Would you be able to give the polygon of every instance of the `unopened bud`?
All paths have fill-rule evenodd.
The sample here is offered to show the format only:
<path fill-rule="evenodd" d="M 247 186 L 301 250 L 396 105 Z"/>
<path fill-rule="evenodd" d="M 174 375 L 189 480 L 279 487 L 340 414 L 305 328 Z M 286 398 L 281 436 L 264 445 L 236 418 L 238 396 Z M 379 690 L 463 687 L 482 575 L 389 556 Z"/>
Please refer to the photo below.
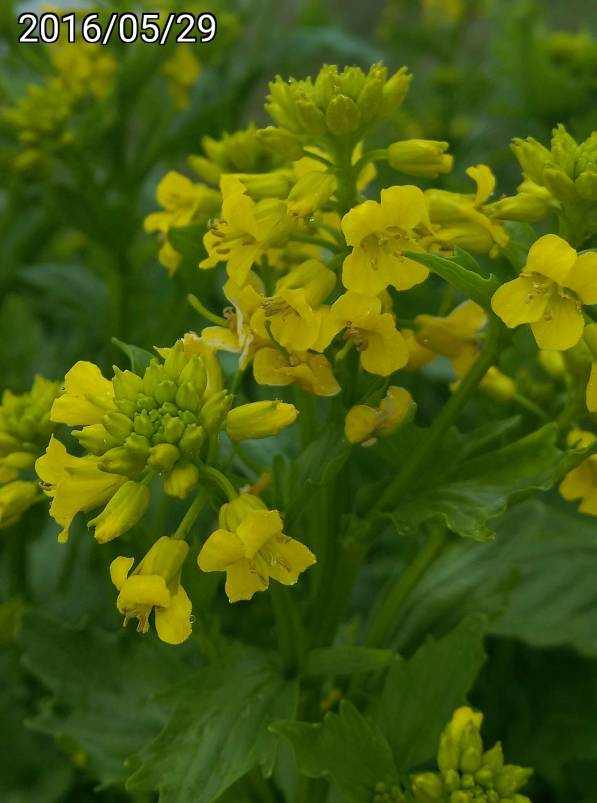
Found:
<path fill-rule="evenodd" d="M 528 780 L 532 774 L 532 770 L 514 765 L 505 765 L 499 773 L 495 783 L 495 788 L 502 798 L 512 795 L 520 789 Z"/>
<path fill-rule="evenodd" d="M 184 348 L 178 342 L 175 346 L 169 349 L 166 355 L 163 366 L 165 372 L 170 379 L 177 379 L 187 363 L 187 358 L 184 352 Z"/>
<path fill-rule="evenodd" d="M 205 431 L 202 426 L 195 424 L 188 424 L 184 434 L 177 445 L 184 456 L 190 458 L 198 458 L 202 446 L 205 440 Z"/>
<path fill-rule="evenodd" d="M 288 213 L 300 217 L 306 217 L 311 215 L 317 210 L 324 206 L 337 189 L 337 180 L 333 175 L 324 171 L 311 171 L 300 178 L 289 193 L 288 198 Z"/>
<path fill-rule="evenodd" d="M 480 389 L 491 398 L 498 402 L 507 402 L 513 399 L 516 395 L 517 390 L 514 381 L 494 366 L 492 366 L 487 372 L 480 384 Z"/>
<path fill-rule="evenodd" d="M 201 178 L 209 184 L 218 185 L 222 171 L 217 165 L 205 157 L 194 155 L 190 155 L 187 159 L 187 161 L 192 170 Z"/>
<path fill-rule="evenodd" d="M 374 75 L 368 76 L 364 85 L 357 98 L 357 103 L 361 116 L 361 120 L 364 125 L 376 118 L 383 102 L 383 98 L 384 78 L 382 73 Z"/>
<path fill-rule="evenodd" d="M 175 446 L 168 443 L 160 443 L 150 448 L 150 455 L 148 459 L 148 465 L 153 468 L 163 473 L 167 473 L 171 471 L 173 467 L 180 457 L 180 450 Z"/>
<path fill-rule="evenodd" d="M 210 397 L 205 403 L 200 413 L 200 417 L 201 423 L 208 432 L 214 432 L 220 429 L 232 402 L 232 398 L 226 390 L 222 390 Z"/>
<path fill-rule="evenodd" d="M 178 442 L 185 430 L 185 424 L 180 418 L 177 417 L 171 418 L 164 423 L 164 437 L 167 442 L 172 443 Z"/>
<path fill-rule="evenodd" d="M 302 100 L 297 100 L 295 106 L 296 116 L 302 128 L 309 134 L 316 136 L 326 133 L 326 119 L 323 113 L 312 101 Z"/>
<path fill-rule="evenodd" d="M 361 114 L 359 108 L 351 98 L 345 95 L 339 94 L 331 99 L 326 111 L 325 120 L 328 129 L 333 135 L 341 136 L 353 133 L 358 129 L 361 123 Z"/>
<path fill-rule="evenodd" d="M 549 206 L 546 200 L 538 194 L 532 194 L 523 192 L 516 195 L 504 197 L 493 203 L 484 206 L 484 211 L 491 217 L 506 220 L 525 222 L 536 222 L 541 220 L 549 213 Z"/>
<path fill-rule="evenodd" d="M 412 785 L 412 790 L 416 803 L 436 803 L 444 800 L 444 788 L 441 779 L 436 773 L 431 772 L 427 772 L 418 775 L 413 778 Z"/>
<path fill-rule="evenodd" d="M 143 392 L 148 396 L 153 397 L 158 384 L 163 378 L 163 371 L 162 366 L 158 364 L 154 359 L 152 361 L 145 371 L 143 378 Z"/>
<path fill-rule="evenodd" d="M 171 496 L 184 499 L 197 483 L 199 478 L 199 473 L 197 467 L 193 464 L 189 462 L 178 463 L 167 476 L 163 485 L 165 493 Z"/>
<path fill-rule="evenodd" d="M 200 395 L 191 383 L 183 383 L 178 388 L 175 399 L 177 407 L 183 410 L 192 411 L 196 410 L 199 408 L 201 401 Z"/>
<path fill-rule="evenodd" d="M 100 514 L 88 522 L 88 527 L 95 527 L 94 536 L 99 543 L 105 543 L 121 535 L 133 527 L 143 516 L 149 504 L 151 495 L 148 487 L 144 484 L 128 481 L 119 488 Z"/>
<path fill-rule="evenodd" d="M 143 382 L 141 377 L 128 370 L 123 371 L 116 366 L 113 366 L 114 376 L 112 380 L 116 399 L 122 399 L 131 401 L 135 401 L 137 396 L 141 392 Z"/>
<path fill-rule="evenodd" d="M 262 401 L 243 405 L 231 410 L 226 417 L 226 431 L 231 440 L 238 440 L 269 437 L 278 434 L 281 430 L 295 421 L 299 411 L 292 404 L 274 401 Z"/>
<path fill-rule="evenodd" d="M 132 453 L 141 459 L 146 460 L 149 455 L 150 445 L 150 441 L 145 437 L 139 434 L 133 433 L 124 442 L 125 447 Z"/>
<path fill-rule="evenodd" d="M 179 384 L 191 383 L 201 398 L 204 394 L 207 386 L 207 372 L 203 361 L 200 356 L 193 356 L 187 363 L 181 372 L 179 379 Z"/>
<path fill-rule="evenodd" d="M 564 358 L 561 352 L 550 350 L 540 350 L 538 356 L 538 360 L 542 368 L 554 379 L 563 379 L 566 375 L 566 366 Z"/>
<path fill-rule="evenodd" d="M 577 196 L 574 181 L 561 169 L 554 167 L 546 167 L 543 172 L 544 184 L 554 196 L 561 201 L 568 202 L 577 200 Z"/>
<path fill-rule="evenodd" d="M 388 148 L 388 161 L 391 167 L 409 175 L 428 178 L 435 178 L 440 174 L 449 173 L 453 166 L 453 157 L 446 153 L 449 146 L 448 142 L 419 139 L 412 139 L 393 143 Z"/>
<path fill-rule="evenodd" d="M 244 185 L 249 195 L 254 199 L 273 198 L 277 198 L 281 199 L 286 198 L 290 189 L 292 174 L 286 170 L 273 170 L 267 173 L 245 174 L 235 174 Z"/>
<path fill-rule="evenodd" d="M 588 201 L 597 201 L 597 172 L 591 171 L 584 171 L 575 179 L 575 188 L 581 199 Z"/>
<path fill-rule="evenodd" d="M 120 441 L 124 440 L 131 432 L 133 428 L 133 423 L 130 418 L 119 412 L 110 411 L 103 416 L 102 423 L 109 434 Z"/>
<path fill-rule="evenodd" d="M 159 382 L 155 388 L 154 397 L 159 404 L 170 402 L 174 402 L 176 397 L 177 387 L 176 383 L 172 379 L 167 379 Z"/>
<path fill-rule="evenodd" d="M 408 92 L 412 79 L 412 75 L 408 73 L 408 67 L 402 67 L 389 79 L 385 83 L 383 90 L 383 98 L 381 110 L 384 116 L 388 116 L 397 110 L 402 104 Z"/>
<path fill-rule="evenodd" d="M 525 176 L 540 185 L 544 185 L 543 176 L 543 171 L 546 164 L 551 158 L 551 154 L 549 150 L 534 138 L 530 137 L 526 139 L 516 138 L 512 141 L 511 148 Z"/>
<path fill-rule="evenodd" d="M 154 424 L 146 411 L 142 411 L 135 415 L 133 423 L 134 431 L 139 435 L 149 438 L 154 434 Z"/>
<path fill-rule="evenodd" d="M 144 460 L 137 455 L 131 452 L 124 446 L 110 449 L 103 456 L 98 464 L 100 469 L 109 473 L 121 474 L 127 476 L 135 475 L 141 471 L 144 467 Z"/>
<path fill-rule="evenodd" d="M 120 441 L 112 436 L 105 428 L 102 424 L 94 424 L 83 427 L 81 430 L 73 430 L 72 434 L 85 449 L 89 452 L 96 455 L 104 454 L 107 450 L 116 447 Z"/>
<path fill-rule="evenodd" d="M 299 159 L 303 156 L 303 146 L 299 137 L 283 129 L 277 128 L 272 125 L 257 131 L 257 138 L 264 146 L 270 150 L 280 154 L 288 161 L 295 161 Z"/>

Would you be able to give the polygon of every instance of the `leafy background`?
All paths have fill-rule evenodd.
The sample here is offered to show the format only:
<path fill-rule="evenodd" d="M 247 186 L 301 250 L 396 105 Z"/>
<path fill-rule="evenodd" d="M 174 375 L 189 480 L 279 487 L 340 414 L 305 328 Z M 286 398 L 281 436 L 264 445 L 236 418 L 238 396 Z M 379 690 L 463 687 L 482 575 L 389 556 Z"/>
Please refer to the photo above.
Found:
<path fill-rule="evenodd" d="M 501 738 L 510 759 L 537 769 L 530 795 L 535 802 L 597 802 L 597 547 L 594 524 L 550 493 L 524 502 L 532 492 L 550 487 L 562 470 L 563 457 L 548 427 L 508 445 L 521 423 L 514 417 L 496 424 L 492 404 L 480 400 L 471 410 L 468 424 L 486 422 L 479 430 L 448 434 L 437 470 L 421 482 L 391 521 L 379 521 L 382 536 L 357 586 L 337 646 L 313 650 L 306 664 L 302 687 L 317 714 L 316 688 L 360 682 L 363 714 L 348 701 L 320 724 L 296 723 L 297 685 L 268 651 L 272 627 L 266 601 L 230 611 L 216 594 L 217 579 L 190 571 L 186 580 L 197 616 L 194 641 L 176 650 L 120 629 L 106 570 L 111 554 L 99 554 L 80 531 L 65 548 L 55 544 L 56 529 L 41 510 L 32 510 L 19 527 L 2 532 L 0 576 L 0 712 L 0 799 L 6 803 L 153 803 L 255 802 L 289 799 L 297 765 L 319 801 L 327 778 L 344 801 L 369 803 L 371 784 L 428 761 L 452 709 L 467 698 L 484 711 L 487 743 Z M 240 20 L 240 34 L 209 58 L 186 111 L 176 113 L 156 73 L 165 54 L 149 48 L 120 48 L 117 89 L 82 119 L 73 158 L 48 175 L 6 175 L 0 194 L 0 386 L 25 391 L 37 371 L 58 380 L 77 358 L 125 365 L 110 337 L 145 348 L 166 344 L 200 323 L 184 298 L 189 291 L 219 305 L 217 281 L 194 268 L 198 255 L 178 244 L 186 259 L 172 281 L 157 263 L 155 243 L 142 230 L 142 219 L 154 206 L 155 185 L 166 169 L 184 169 L 186 154 L 197 151 L 201 137 L 265 119 L 261 106 L 268 79 L 278 73 L 300 77 L 317 70 L 322 62 L 408 64 L 416 77 L 394 138 L 416 136 L 450 140 L 458 168 L 444 186 L 459 188 L 465 167 L 483 160 L 497 172 L 500 191 L 513 191 L 519 177 L 507 146 L 513 135 L 547 139 L 554 124 L 564 122 L 583 139 L 597 125 L 597 55 L 582 68 L 555 60 L 548 49 L 549 31 L 589 29 L 595 22 L 594 0 L 465 2 L 466 20 L 456 27 L 425 25 L 417 2 L 275 2 L 247 0 L 229 6 Z M 434 518 L 434 507 L 461 536 L 436 562 L 404 605 L 387 649 L 355 648 L 355 634 L 377 588 L 393 582 L 413 556 L 412 529 Z M 300 525 L 307 494 L 320 492 L 341 472 L 347 458 L 333 430 L 326 430 L 298 458 L 291 446 L 258 445 L 251 452 L 258 465 L 275 461 L 278 504 Z M 7 104 L 49 67 L 43 54 L 16 44 L 16 6 L 5 0 L 0 11 L 0 94 Z M 417 438 L 415 428 L 382 451 L 362 456 L 362 506 Z M 427 380 L 416 387 L 422 424 L 429 422 L 446 397 L 445 385 Z M 0 165 L 11 157 L 9 133 L 0 129 Z M 273 774 L 275 785 L 264 789 L 261 770 Z M 169 518 L 161 508 L 154 513 L 166 528 Z"/>

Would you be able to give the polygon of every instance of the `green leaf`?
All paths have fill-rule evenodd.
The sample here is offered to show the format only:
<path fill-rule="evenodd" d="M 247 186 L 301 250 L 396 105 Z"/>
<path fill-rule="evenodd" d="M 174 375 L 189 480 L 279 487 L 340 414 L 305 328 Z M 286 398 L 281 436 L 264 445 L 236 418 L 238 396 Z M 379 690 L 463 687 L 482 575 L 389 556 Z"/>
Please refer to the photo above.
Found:
<path fill-rule="evenodd" d="M 497 635 L 517 638 L 537 647 L 571 646 L 588 656 L 597 656 L 597 588 L 594 579 L 597 574 L 597 548 L 594 519 L 576 512 L 572 506 L 556 498 L 530 501 L 511 511 L 500 521 L 495 542 L 476 545 L 472 550 L 468 542 L 456 544 L 438 559 L 411 595 L 396 623 L 393 645 L 402 651 L 426 633 L 442 634 L 468 611 L 484 611 L 491 617 L 490 632 Z"/>
<path fill-rule="evenodd" d="M 368 720 L 348 701 L 342 701 L 338 714 L 328 713 L 321 724 L 285 721 L 275 722 L 269 729 L 289 741 L 294 749 L 299 770 L 304 775 L 314 778 L 324 777 L 333 780 L 348 803 L 371 803 L 376 784 L 381 783 L 391 784 L 398 783 L 398 776 L 388 743 L 376 725 Z"/>
<path fill-rule="evenodd" d="M 405 536 L 413 535 L 426 522 L 433 519 L 445 523 L 450 530 L 462 536 L 485 541 L 495 536 L 487 522 L 505 513 L 510 505 L 536 492 L 550 489 L 578 459 L 578 452 L 563 452 L 556 444 L 559 433 L 555 424 L 550 424 L 502 448 L 485 448 L 479 453 L 479 445 L 484 439 L 487 447 L 491 440 L 491 430 L 486 428 L 468 435 L 461 435 L 454 430 L 446 439 L 431 468 L 415 480 L 414 484 L 406 492 L 398 507 L 389 514 L 399 534 Z M 412 431 L 408 435 L 408 442 L 402 450 L 403 454 L 416 447 L 416 438 Z M 377 490 L 374 485 L 360 504 L 365 507 L 371 497 L 375 498 Z M 498 422 L 497 431 L 503 435 L 502 426 Z M 400 451 L 396 442 L 393 449 Z"/>
<path fill-rule="evenodd" d="M 491 310 L 491 297 L 500 285 L 493 276 L 486 278 L 462 265 L 458 261 L 432 254 L 408 251 L 405 256 L 422 264 L 438 275 L 454 287 L 462 292 L 485 309 Z"/>
<path fill-rule="evenodd" d="M 203 245 L 203 237 L 205 233 L 204 229 L 197 226 L 174 227 L 168 230 L 168 241 L 182 257 L 195 265 L 205 257 L 205 249 Z"/>
<path fill-rule="evenodd" d="M 96 629 L 74 629 L 35 612 L 24 616 L 22 639 L 26 647 L 24 664 L 54 696 L 28 724 L 34 729 L 52 735 L 75 750 L 85 752 L 87 770 L 105 786 L 123 782 L 127 775 L 124 764 L 126 758 L 156 734 L 164 721 L 163 707 L 151 700 L 154 693 L 171 684 L 185 668 L 178 657 L 154 639 L 141 640 L 132 633 L 120 632 L 116 635 Z"/>
<path fill-rule="evenodd" d="M 391 746 L 397 767 L 401 772 L 414 768 L 435 755 L 440 733 L 454 710 L 464 702 L 484 661 L 483 638 L 486 628 L 485 617 L 471 616 L 462 621 L 449 635 L 439 641 L 428 639 L 409 660 L 401 660 L 389 670 L 376 710 L 376 720 Z"/>
<path fill-rule="evenodd" d="M 274 719 L 294 716 L 297 703 L 297 683 L 283 678 L 277 662 L 268 655 L 253 649 L 232 646 L 216 662 L 198 672 L 160 699 L 172 706 L 172 715 L 167 725 L 154 741 L 130 760 L 139 765 L 127 784 L 131 790 L 160 790 L 160 803 L 208 803 L 216 799 L 236 781 L 259 764 L 266 775 L 271 774 L 276 754 L 276 740 L 266 727 Z"/>
<path fill-rule="evenodd" d="M 370 648 L 346 645 L 315 649 L 309 652 L 305 661 L 304 673 L 309 676 L 332 675 L 349 675 L 362 672 L 374 671 L 388 667 L 396 660 L 396 653 L 392 650 Z"/>
<path fill-rule="evenodd" d="M 143 375 L 150 362 L 155 356 L 150 352 L 134 345 L 128 344 L 112 336 L 112 343 L 117 347 L 129 358 L 130 362 L 131 370 L 139 375 Z"/>

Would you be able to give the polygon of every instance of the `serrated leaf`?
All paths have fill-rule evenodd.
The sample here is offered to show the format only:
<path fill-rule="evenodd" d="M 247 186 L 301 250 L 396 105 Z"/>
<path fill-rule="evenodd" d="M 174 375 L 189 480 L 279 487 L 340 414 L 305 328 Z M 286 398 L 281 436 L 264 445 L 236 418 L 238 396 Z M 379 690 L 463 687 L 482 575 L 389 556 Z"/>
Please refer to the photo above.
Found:
<path fill-rule="evenodd" d="M 314 649 L 308 653 L 306 660 L 303 674 L 312 676 L 329 675 L 346 675 L 383 669 L 395 662 L 397 654 L 392 650 L 370 648 L 357 646 L 346 645 Z"/>
<path fill-rule="evenodd" d="M 131 370 L 138 375 L 142 375 L 150 362 L 155 356 L 150 352 L 137 346 L 126 343 L 112 336 L 112 343 L 124 353 L 129 358 Z"/>
<path fill-rule="evenodd" d="M 550 489 L 578 459 L 576 453 L 562 451 L 556 444 L 559 433 L 555 424 L 550 424 L 514 442 L 499 448 L 485 449 L 479 455 L 477 441 L 490 439 L 490 431 L 485 430 L 482 440 L 478 433 L 460 436 L 454 432 L 437 456 L 433 467 L 416 479 L 401 499 L 399 504 L 389 515 L 399 534 L 405 536 L 413 535 L 426 522 L 432 519 L 442 521 L 452 531 L 462 536 L 479 540 L 487 540 L 494 536 L 488 522 L 504 513 L 510 505 L 533 493 Z M 470 436 L 472 440 L 473 451 L 466 445 Z M 374 499 L 377 492 L 374 486 L 370 498 Z M 463 460 L 467 454 L 477 453 Z"/>
<path fill-rule="evenodd" d="M 154 639 L 141 640 L 126 632 L 115 634 L 95 629 L 75 629 L 35 612 L 25 614 L 21 637 L 26 647 L 24 658 L 25 667 L 54 695 L 41 712 L 29 721 L 29 726 L 68 743 L 85 754 L 87 770 L 105 786 L 123 782 L 127 775 L 124 763 L 127 757 L 156 734 L 165 720 L 162 705 L 152 701 L 152 696 L 178 678 L 184 666 L 178 657 Z"/>
<path fill-rule="evenodd" d="M 371 803 L 377 783 L 398 784 L 398 775 L 388 743 L 378 727 L 367 719 L 348 701 L 342 701 L 338 714 L 328 713 L 321 724 L 283 721 L 275 722 L 270 728 L 273 732 L 288 740 L 294 749 L 298 766 L 302 774 L 313 778 L 324 777 L 334 781 L 347 803 Z"/>
<path fill-rule="evenodd" d="M 397 768 L 402 772 L 416 767 L 435 755 L 440 733 L 454 710 L 464 702 L 485 659 L 483 644 L 486 622 L 483 616 L 471 616 L 464 620 L 442 640 L 436 641 L 430 638 L 417 651 L 410 660 L 400 660 L 388 672 L 382 693 L 376 708 L 376 720 L 391 746 Z"/>
<path fill-rule="evenodd" d="M 155 740 L 132 758 L 131 763 L 139 765 L 126 786 L 132 790 L 160 790 L 159 803 L 208 803 L 215 800 L 235 782 L 253 768 L 260 765 L 265 774 L 271 774 L 276 752 L 276 740 L 267 729 L 272 720 L 294 716 L 297 703 L 297 682 L 284 679 L 275 658 L 254 649 L 231 647 L 215 662 L 197 673 L 161 699 L 173 707 L 169 722 Z"/>

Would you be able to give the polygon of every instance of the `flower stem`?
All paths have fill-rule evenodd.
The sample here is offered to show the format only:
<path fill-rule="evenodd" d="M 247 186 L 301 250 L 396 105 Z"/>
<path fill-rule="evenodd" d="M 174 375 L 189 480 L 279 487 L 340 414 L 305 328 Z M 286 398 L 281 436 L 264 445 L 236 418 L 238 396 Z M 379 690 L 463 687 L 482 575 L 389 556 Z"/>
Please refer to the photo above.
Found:
<path fill-rule="evenodd" d="M 201 486 L 194 500 L 188 509 L 172 537 L 173 539 L 182 540 L 186 539 L 188 533 L 206 504 L 208 497 L 207 490 Z"/>
<path fill-rule="evenodd" d="M 199 467 L 199 476 L 205 479 L 213 485 L 214 485 L 226 496 L 229 501 L 236 499 L 239 495 L 237 490 L 226 476 L 213 466 L 203 465 Z"/>
<path fill-rule="evenodd" d="M 219 326 L 228 327 L 228 322 L 225 318 L 214 313 L 207 309 L 198 298 L 198 297 L 193 294 L 188 294 L 187 299 L 190 305 L 205 319 Z"/>

